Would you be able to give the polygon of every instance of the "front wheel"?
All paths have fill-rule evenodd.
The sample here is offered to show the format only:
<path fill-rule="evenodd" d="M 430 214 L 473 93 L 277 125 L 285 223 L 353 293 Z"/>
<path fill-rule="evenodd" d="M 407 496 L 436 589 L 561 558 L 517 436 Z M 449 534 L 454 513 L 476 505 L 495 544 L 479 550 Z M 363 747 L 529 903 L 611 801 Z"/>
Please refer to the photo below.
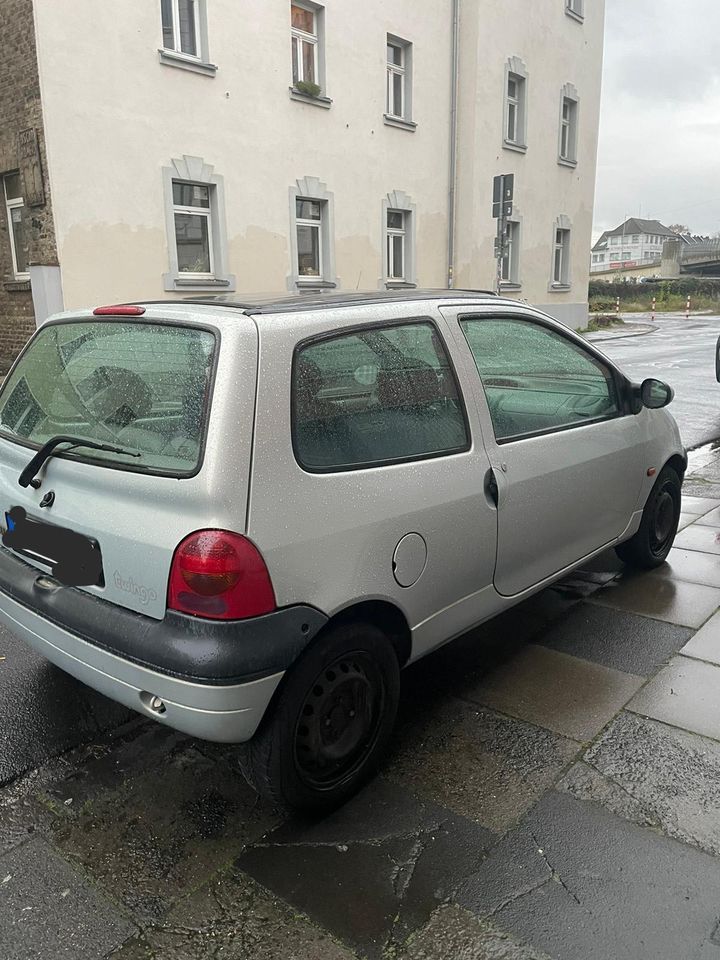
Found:
<path fill-rule="evenodd" d="M 394 649 L 383 633 L 374 625 L 357 623 L 332 626 L 301 658 L 289 671 L 276 702 L 253 739 L 240 747 L 240 766 L 246 778 L 255 789 L 273 803 L 286 809 L 323 813 L 337 806 L 350 796 L 372 775 L 386 750 L 395 720 L 399 697 L 399 663 Z"/>
<path fill-rule="evenodd" d="M 666 466 L 661 472 L 651 492 L 643 512 L 640 527 L 634 536 L 615 548 L 620 559 L 633 566 L 643 569 L 651 569 L 660 565 L 665 561 L 675 539 L 681 510 L 681 479 L 672 467 Z"/>

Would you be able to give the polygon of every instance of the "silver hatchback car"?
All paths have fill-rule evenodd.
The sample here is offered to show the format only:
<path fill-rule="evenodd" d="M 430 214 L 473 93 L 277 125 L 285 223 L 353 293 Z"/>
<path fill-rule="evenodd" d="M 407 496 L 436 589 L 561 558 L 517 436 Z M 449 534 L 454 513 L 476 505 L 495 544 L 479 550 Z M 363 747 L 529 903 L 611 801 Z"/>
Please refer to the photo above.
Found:
<path fill-rule="evenodd" d="M 321 810 L 342 802 L 374 771 L 393 732 L 401 668 L 556 580 L 590 557 L 613 545 L 624 560 L 644 568 L 662 564 L 676 535 L 686 457 L 676 424 L 665 409 L 673 391 L 659 380 L 633 384 L 600 351 L 560 323 L 525 305 L 478 292 L 453 290 L 126 304 L 58 315 L 40 328 L 17 361 L 0 391 L 0 516 L 5 516 L 0 553 L 0 620 L 61 669 L 138 712 L 203 739 L 238 743 L 241 766 L 255 788 L 285 807 Z"/>

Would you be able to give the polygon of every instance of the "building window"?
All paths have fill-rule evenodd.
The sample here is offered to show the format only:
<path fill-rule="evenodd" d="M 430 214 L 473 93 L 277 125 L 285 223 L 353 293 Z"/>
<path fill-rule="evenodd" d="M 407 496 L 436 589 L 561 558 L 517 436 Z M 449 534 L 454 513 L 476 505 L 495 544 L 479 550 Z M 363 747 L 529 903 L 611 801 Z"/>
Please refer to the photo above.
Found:
<path fill-rule="evenodd" d="M 505 80 L 505 105 L 504 146 L 510 149 L 525 151 L 527 147 L 526 138 L 527 71 L 522 61 L 517 58 L 511 58 L 506 65 Z"/>
<path fill-rule="evenodd" d="M 170 269 L 163 277 L 165 290 L 179 290 L 220 288 L 226 290 L 235 290 L 235 277 L 226 273 L 227 247 L 224 207 L 224 182 L 202 158 L 185 156 L 172 162 L 172 166 L 163 169 L 166 223 Z"/>
<path fill-rule="evenodd" d="M 26 211 L 22 194 L 22 186 L 19 172 L 6 174 L 2 179 L 7 223 L 11 250 L 13 273 L 15 280 L 28 280 L 29 276 L 27 260 Z"/>
<path fill-rule="evenodd" d="M 296 198 L 296 229 L 297 235 L 298 275 L 301 279 L 305 277 L 321 278 L 323 274 L 322 253 L 322 224 L 323 202 L 305 198 Z"/>
<path fill-rule="evenodd" d="M 321 93 L 324 86 L 322 63 L 322 9 L 303 4 L 291 3 L 291 33 L 292 79 L 293 87 L 302 93 L 311 96 L 316 96 Z"/>
<path fill-rule="evenodd" d="M 572 84 L 566 84 L 563 88 L 561 94 L 560 121 L 559 154 L 559 163 L 575 166 L 577 162 L 578 118 L 578 93 Z"/>
<path fill-rule="evenodd" d="M 571 228 L 570 219 L 562 214 L 556 221 L 553 232 L 553 254 L 551 290 L 565 289 L 569 288 L 571 283 L 570 274 L 570 250 Z"/>
<path fill-rule="evenodd" d="M 207 14 L 205 0 L 161 0 L 161 12 L 163 47 L 159 51 L 161 62 L 167 65 L 184 68 L 196 72 L 214 75 L 217 69 L 216 65 L 209 63 L 207 36 Z"/>
<path fill-rule="evenodd" d="M 334 199 L 324 183 L 313 177 L 305 177 L 290 188 L 291 218 L 291 272 L 288 278 L 288 287 L 292 289 L 308 287 L 335 287 L 337 282 L 334 273 L 334 246 L 333 239 Z"/>
<path fill-rule="evenodd" d="M 504 286 L 520 286 L 519 260 L 520 252 L 520 223 L 516 221 L 507 221 L 505 226 L 504 253 L 501 264 L 501 279 Z"/>
<path fill-rule="evenodd" d="M 416 286 L 415 261 L 415 205 L 407 194 L 398 189 L 387 194 L 382 203 L 383 231 L 383 277 L 380 284 L 387 288 L 404 287 L 412 287 Z"/>
<path fill-rule="evenodd" d="M 566 13 L 571 16 L 582 21 L 584 18 L 584 0 L 566 0 Z"/>
<path fill-rule="evenodd" d="M 412 112 L 412 86 L 411 82 L 412 72 L 412 44 L 392 35 L 387 35 L 386 95 L 386 109 L 385 116 L 386 120 L 411 122 Z"/>

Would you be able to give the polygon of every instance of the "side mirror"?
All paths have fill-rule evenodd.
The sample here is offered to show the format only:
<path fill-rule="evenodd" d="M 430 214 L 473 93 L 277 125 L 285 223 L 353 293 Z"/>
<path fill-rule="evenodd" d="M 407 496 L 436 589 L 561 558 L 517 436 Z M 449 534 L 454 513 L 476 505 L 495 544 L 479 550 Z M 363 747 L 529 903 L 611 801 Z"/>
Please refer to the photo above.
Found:
<path fill-rule="evenodd" d="M 643 406 L 652 409 L 662 408 L 670 403 L 674 397 L 674 391 L 670 386 L 662 381 L 650 378 L 645 380 L 642 384 L 640 394 Z"/>
<path fill-rule="evenodd" d="M 720 338 L 718 338 L 716 345 L 715 364 L 716 380 L 720 383 Z"/>

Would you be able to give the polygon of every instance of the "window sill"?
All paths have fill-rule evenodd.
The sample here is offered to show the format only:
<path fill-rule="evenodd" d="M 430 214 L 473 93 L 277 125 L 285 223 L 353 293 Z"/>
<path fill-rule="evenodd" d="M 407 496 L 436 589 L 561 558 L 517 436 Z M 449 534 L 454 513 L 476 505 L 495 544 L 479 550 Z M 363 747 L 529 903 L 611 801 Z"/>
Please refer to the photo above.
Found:
<path fill-rule="evenodd" d="M 170 291 L 198 291 L 219 290 L 225 292 L 231 292 L 235 291 L 236 285 L 234 276 L 206 279 L 208 278 L 184 277 L 181 275 L 164 275 L 164 289 Z"/>
<path fill-rule="evenodd" d="M 414 132 L 417 127 L 417 123 L 407 119 L 391 116 L 393 115 L 384 114 L 383 116 L 385 125 L 394 127 L 412 132 Z"/>
<path fill-rule="evenodd" d="M 584 23 L 584 15 L 580 14 L 573 10 L 568 7 L 566 7 L 565 11 L 567 16 L 580 23 Z"/>
<path fill-rule="evenodd" d="M 577 167 L 577 160 L 570 159 L 565 157 L 559 156 L 557 161 L 559 165 L 574 169 Z"/>
<path fill-rule="evenodd" d="M 306 103 L 320 108 L 329 109 L 333 103 L 332 99 L 323 95 L 319 95 L 315 97 L 305 94 L 290 86 L 289 91 L 290 99 L 300 102 Z"/>
<path fill-rule="evenodd" d="M 334 289 L 337 287 L 336 282 L 328 281 L 318 278 L 297 278 L 295 281 L 295 286 L 300 290 L 311 290 Z"/>
<path fill-rule="evenodd" d="M 208 76 L 214 76 L 218 69 L 217 65 L 205 62 L 199 59 L 191 58 L 175 52 L 164 49 L 158 49 L 160 63 L 168 66 L 175 67 Z"/>
<path fill-rule="evenodd" d="M 548 292 L 553 293 L 565 293 L 571 290 L 572 286 L 570 283 L 552 283 L 548 285 Z"/>
<path fill-rule="evenodd" d="M 510 281 L 502 281 L 500 285 L 500 291 L 516 292 L 522 290 L 522 284 L 518 282 Z"/>
<path fill-rule="evenodd" d="M 403 280 L 385 280 L 384 283 L 385 288 L 389 290 L 398 289 L 417 289 L 417 283 L 415 282 Z"/>
<path fill-rule="evenodd" d="M 511 141 L 505 139 L 503 142 L 503 149 L 509 150 L 525 154 L 527 151 L 527 145 Z"/>
<path fill-rule="evenodd" d="M 3 286 L 6 291 L 11 292 L 31 292 L 31 282 L 29 276 L 27 279 L 23 279 L 12 277 L 5 277 L 3 281 Z"/>

